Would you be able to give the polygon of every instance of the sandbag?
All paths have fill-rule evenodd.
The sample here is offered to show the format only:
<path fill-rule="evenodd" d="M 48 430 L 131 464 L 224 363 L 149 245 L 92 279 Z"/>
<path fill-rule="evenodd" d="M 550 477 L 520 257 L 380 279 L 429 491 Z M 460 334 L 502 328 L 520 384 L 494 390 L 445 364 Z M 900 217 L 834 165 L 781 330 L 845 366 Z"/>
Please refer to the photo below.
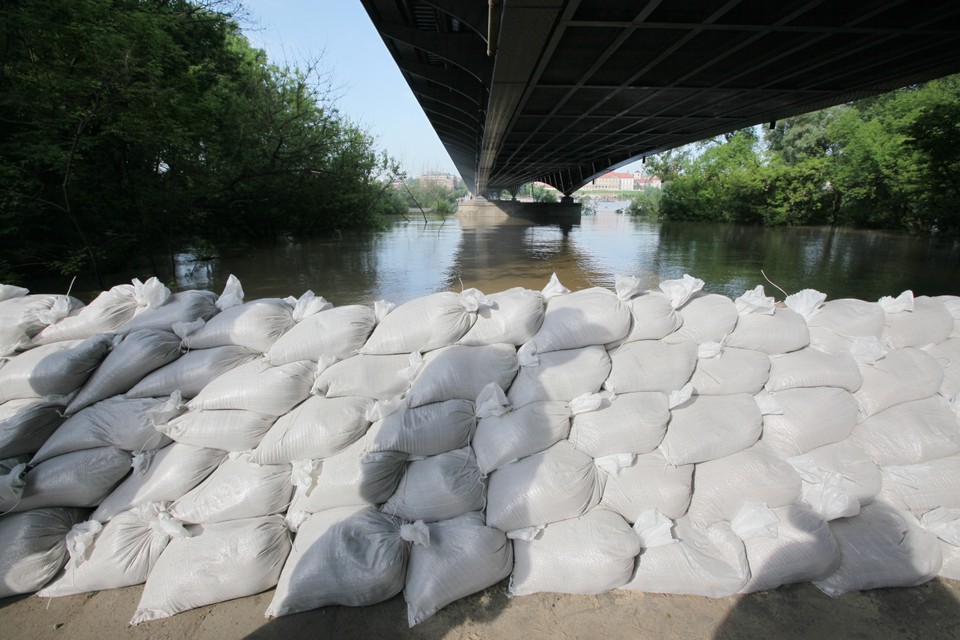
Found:
<path fill-rule="evenodd" d="M 641 454 L 653 451 L 662 440 L 667 429 L 667 423 L 670 419 L 667 395 L 657 392 L 638 392 L 604 397 L 596 410 L 576 414 L 572 420 L 569 438 L 574 447 L 592 457 L 597 458 L 617 453 L 628 453 Z"/>
<path fill-rule="evenodd" d="M 738 311 L 732 300 L 725 296 L 717 294 L 708 294 L 692 299 L 677 310 L 683 319 L 681 326 L 677 330 L 663 338 L 664 343 L 675 344 L 686 342 L 697 345 L 707 342 L 720 342 L 735 329 L 738 321 Z"/>
<path fill-rule="evenodd" d="M 517 407 L 533 402 L 551 400 L 569 401 L 583 394 L 597 392 L 610 373 L 611 360 L 602 346 L 591 346 L 578 349 L 551 352 L 538 355 L 539 364 L 521 366 L 507 396 L 511 405 Z"/>
<path fill-rule="evenodd" d="M 14 285 L 6 284 L 0 284 L 0 302 L 1 302 L 25 296 L 29 293 L 28 289 Z"/>
<path fill-rule="evenodd" d="M 365 438 L 365 446 L 367 451 L 397 451 L 416 456 L 430 456 L 461 448 L 469 444 L 477 422 L 473 402 L 461 398 L 410 408 L 403 408 L 372 424 Z"/>
<path fill-rule="evenodd" d="M 314 514 L 299 527 L 295 544 L 280 576 L 274 596 L 265 613 L 265 617 L 272 618 L 331 605 L 364 606 L 382 602 L 400 593 L 404 586 L 409 551 L 407 542 L 400 535 L 401 521 L 372 507 L 345 507 Z"/>
<path fill-rule="evenodd" d="M 548 450 L 525 458 L 494 471 L 488 478 L 487 505 L 487 524 L 507 532 L 578 517 L 598 504 L 603 492 L 603 480 L 591 457 L 574 449 L 570 442 L 560 441 Z"/>
<path fill-rule="evenodd" d="M 336 454 L 364 436 L 371 423 L 365 416 L 367 408 L 373 404 L 371 399 L 358 397 L 328 398 L 321 396 L 312 396 L 287 414 L 280 417 L 253 452 L 252 460 L 259 464 L 288 464 L 297 459 L 322 459 Z"/>
<path fill-rule="evenodd" d="M 877 500 L 918 515 L 939 507 L 950 509 L 960 508 L 960 454 L 913 465 L 897 466 L 889 466 L 882 469 L 883 479 L 881 489 L 877 496 Z"/>
<path fill-rule="evenodd" d="M 26 399 L 11 400 L 0 405 L 0 459 L 27 454 L 31 454 L 41 448 L 43 444 L 58 428 L 65 421 L 61 414 L 64 405 L 61 401 L 53 398 L 43 399 L 26 398 Z"/>
<path fill-rule="evenodd" d="M 376 319 L 373 309 L 359 305 L 349 305 L 320 312 L 303 319 L 280 337 L 266 353 L 265 360 L 268 364 L 275 366 L 306 360 L 317 362 L 322 357 L 334 357 L 342 359 L 349 357 L 364 345 L 376 325 Z"/>
<path fill-rule="evenodd" d="M 149 373 L 124 395 L 129 398 L 141 398 L 167 396 L 178 390 L 185 399 L 193 398 L 211 381 L 222 374 L 259 357 L 258 353 L 245 347 L 235 346 L 221 346 L 187 352 L 178 359 Z"/>
<path fill-rule="evenodd" d="M 93 507 L 99 504 L 129 472 L 131 457 L 129 453 L 112 447 L 101 447 L 56 456 L 30 469 L 25 477 L 25 484 L 22 495 L 12 511 L 20 512 L 45 507 Z"/>
<path fill-rule="evenodd" d="M 914 299 L 912 310 L 886 314 L 881 338 L 893 349 L 908 347 L 922 347 L 943 342 L 949 338 L 954 328 L 954 317 L 943 303 L 927 296 L 921 296 Z"/>
<path fill-rule="evenodd" d="M 125 335 L 138 331 L 147 329 L 174 332 L 174 325 L 191 323 L 201 319 L 207 321 L 219 312 L 216 304 L 218 297 L 214 292 L 195 290 L 186 290 L 171 295 L 160 305 L 146 310 L 136 316 L 117 330 L 118 334 Z"/>
<path fill-rule="evenodd" d="M 170 616 L 194 608 L 262 592 L 276 585 L 282 568 L 291 548 L 290 536 L 281 516 L 273 516 L 189 526 L 190 537 L 173 539 L 157 561 L 147 580 L 137 609 L 131 621 L 133 625 Z"/>
<path fill-rule="evenodd" d="M 630 526 L 615 512 L 602 508 L 596 508 L 577 518 L 549 524 L 532 540 L 515 539 L 514 544 L 515 565 L 508 592 L 512 596 L 544 592 L 555 592 L 581 594 L 599 594 L 622 586 L 631 578 L 636 557 L 641 551 L 641 540 Z"/>
<path fill-rule="evenodd" d="M 885 314 L 879 304 L 856 299 L 839 299 L 825 302 L 815 315 L 808 319 L 811 346 L 827 353 L 835 354 L 844 351 L 849 351 L 854 339 L 858 337 L 880 337 L 883 331 Z"/>
<path fill-rule="evenodd" d="M 0 371 L 0 404 L 12 399 L 29 398 L 70 394 L 83 385 L 110 350 L 113 343 L 109 335 L 99 335 L 86 340 L 67 341 L 34 348 L 11 359 Z"/>
<path fill-rule="evenodd" d="M 424 621 L 448 604 L 491 586 L 508 576 L 514 567 L 513 546 L 502 531 L 485 525 L 483 513 L 472 512 L 452 519 L 428 524 L 429 537 L 425 544 L 415 544 L 411 546 L 404 590 L 404 598 L 407 604 L 408 622 L 411 627 Z"/>
<path fill-rule="evenodd" d="M 143 454 L 135 460 L 134 469 L 130 476 L 103 500 L 90 518 L 105 523 L 119 513 L 148 502 L 174 501 L 203 481 L 219 465 L 227 453 L 221 450 L 204 448 L 174 443 L 161 450 Z"/>
<path fill-rule="evenodd" d="M 221 346 L 235 345 L 261 353 L 266 353 L 278 339 L 294 326 L 293 307 L 286 301 L 276 298 L 266 298 L 252 301 L 226 309 L 213 317 L 200 328 L 183 338 L 183 345 L 188 349 L 206 349 Z"/>
<path fill-rule="evenodd" d="M 221 410 L 192 410 L 165 423 L 157 425 L 156 429 L 167 438 L 180 443 L 202 447 L 216 448 L 227 451 L 244 451 L 256 448 L 277 420 L 276 416 L 266 415 L 240 409 L 225 409 Z"/>
<path fill-rule="evenodd" d="M 65 536 L 72 526 L 84 518 L 87 510 L 74 508 L 44 508 L 0 517 L 0 540 L 4 540 L 4 549 L 0 557 L 0 598 L 33 592 L 44 586 L 61 570 L 67 559 Z"/>
<path fill-rule="evenodd" d="M 454 399 L 475 399 L 487 384 L 495 382 L 503 389 L 508 388 L 516 375 L 518 368 L 516 351 L 512 345 L 498 344 L 476 347 L 454 345 L 438 349 L 427 354 L 423 367 L 406 395 L 408 406 L 416 407 L 431 403 Z"/>
<path fill-rule="evenodd" d="M 567 403 L 559 401 L 543 401 L 530 403 L 497 416 L 491 416 L 479 419 L 472 440 L 478 466 L 485 476 L 510 462 L 545 450 L 566 437 L 570 431 L 570 410 Z"/>
<path fill-rule="evenodd" d="M 473 451 L 470 447 L 460 449 L 409 463 L 396 490 L 381 507 L 382 512 L 410 521 L 421 520 L 428 522 L 453 518 L 469 512 L 483 509 L 485 488 Z"/>
<path fill-rule="evenodd" d="M 939 344 L 927 346 L 923 349 L 943 367 L 944 377 L 939 391 L 940 394 L 947 398 L 952 399 L 960 395 L 960 338 L 951 338 Z"/>
<path fill-rule="evenodd" d="M 873 415 L 855 427 L 850 435 L 851 440 L 880 466 L 915 464 L 960 453 L 960 429 L 957 424 L 957 417 L 950 403 L 938 395 L 927 398 L 903 403 L 888 408 Z"/>
<path fill-rule="evenodd" d="M 782 458 L 792 457 L 822 446 L 843 440 L 848 437 L 857 424 L 859 407 L 853 396 L 845 390 L 831 387 L 795 388 L 773 394 L 783 413 L 764 415 L 762 441 Z"/>
<path fill-rule="evenodd" d="M 763 388 L 768 379 L 771 365 L 769 357 L 762 352 L 749 349 L 726 347 L 715 357 L 699 357 L 690 381 L 698 395 L 708 395 L 756 394 Z"/>
<path fill-rule="evenodd" d="M 878 588 L 914 586 L 925 583 L 937 575 L 942 564 L 942 557 L 937 537 L 911 524 L 906 517 L 887 505 L 877 502 L 863 508 L 858 516 L 831 521 L 829 526 L 840 547 L 840 564 L 834 573 L 813 583 L 829 596 L 838 596 L 848 592 Z"/>
<path fill-rule="evenodd" d="M 790 353 L 771 357 L 769 377 L 765 385 L 768 391 L 774 392 L 797 388 L 822 387 L 837 387 L 852 393 L 856 392 L 862 384 L 863 378 L 855 360 L 848 351 L 832 354 L 825 353 L 814 348 L 810 347 Z"/>
<path fill-rule="evenodd" d="M 71 296 L 40 294 L 27 294 L 22 296 L 16 296 L 0 302 L 0 356 L 12 355 L 19 349 L 29 347 L 31 339 L 46 327 L 57 323 L 77 312 L 84 306 L 81 301 Z"/>
<path fill-rule="evenodd" d="M 85 529 L 92 523 L 84 523 L 67 535 L 67 546 L 71 556 L 62 574 L 37 594 L 41 597 L 59 597 L 94 591 L 119 588 L 144 583 L 160 555 L 172 537 L 185 537 L 187 533 L 181 524 L 170 518 L 162 504 L 149 503 L 119 514 L 102 528 L 96 523 L 97 528 L 86 533 Z M 74 536 L 91 538 L 79 544 Z"/>
<path fill-rule="evenodd" d="M 413 299 L 398 306 L 381 320 L 360 350 L 361 354 L 406 354 L 414 352 L 425 352 L 455 343 L 463 337 L 476 321 L 478 308 L 476 298 L 468 291 L 461 294 L 450 292 L 441 292 Z"/>
<path fill-rule="evenodd" d="M 478 309 L 476 321 L 467 333 L 459 340 L 458 344 L 469 346 L 480 346 L 504 343 L 519 346 L 529 341 L 536 333 L 542 324 L 544 312 L 544 301 L 542 292 L 517 287 L 487 296 L 489 302 Z"/>
<path fill-rule="evenodd" d="M 760 437 L 764 418 L 755 398 L 750 393 L 718 396 L 695 396 L 685 403 L 673 409 L 666 434 L 658 448 L 668 462 L 676 466 L 709 461 L 742 451 L 753 445 Z"/>
<path fill-rule="evenodd" d="M 85 449 L 107 446 L 133 452 L 160 449 L 171 443 L 170 439 L 157 431 L 157 427 L 179 413 L 177 396 L 167 399 L 163 398 L 129 399 L 117 396 L 105 399 L 78 412 L 66 420 L 46 441 L 33 457 L 30 463 L 35 465 L 56 456 Z"/>
<path fill-rule="evenodd" d="M 634 523 L 641 514 L 652 509 L 673 520 L 678 520 L 686 514 L 691 499 L 694 465 L 675 466 L 668 463 L 661 453 L 654 452 L 636 456 L 631 464 L 612 473 L 606 474 L 601 504 L 620 514 L 627 522 Z"/>
<path fill-rule="evenodd" d="M 410 366 L 409 355 L 357 355 L 333 364 L 319 374 L 313 388 L 313 392 L 328 397 L 360 396 L 380 400 L 389 400 L 403 393 L 410 386 L 410 381 L 406 376 L 404 370 Z"/>
<path fill-rule="evenodd" d="M 611 366 L 609 376 L 603 384 L 603 388 L 618 394 L 634 392 L 650 392 L 654 391 L 669 393 L 682 387 L 689 381 L 697 364 L 697 348 L 695 344 L 688 342 L 669 344 L 663 341 L 651 340 L 626 343 L 614 350 L 610 356 Z"/>
<path fill-rule="evenodd" d="M 943 380 L 943 371 L 940 365 L 926 352 L 910 347 L 891 351 L 883 358 L 870 365 L 864 364 L 858 365 L 864 380 L 859 390 L 854 394 L 860 405 L 862 420 L 882 410 L 900 403 L 924 398 L 934 394 L 939 390 Z"/>
<path fill-rule="evenodd" d="M 308 397 L 316 375 L 316 364 L 308 361 L 299 361 L 275 367 L 266 366 L 262 360 L 256 360 L 239 366 L 217 377 L 187 404 L 191 410 L 210 410 L 241 409 L 265 415 L 280 416 L 285 414 Z"/>
<path fill-rule="evenodd" d="M 547 302 L 542 324 L 536 334 L 523 348 L 526 353 L 540 354 L 554 351 L 576 349 L 593 345 L 612 343 L 623 339 L 629 332 L 632 319 L 629 306 L 619 299 L 617 295 L 606 289 L 595 287 L 549 298 Z"/>
<path fill-rule="evenodd" d="M 658 292 L 651 291 L 630 300 L 627 304 L 630 309 L 632 317 L 632 326 L 624 341 L 631 342 L 641 340 L 659 340 L 676 331 L 682 326 L 683 318 L 673 307 L 668 297 Z"/>
<path fill-rule="evenodd" d="M 954 326 L 950 337 L 960 337 L 960 296 L 946 295 L 942 295 L 940 296 L 935 296 L 933 299 L 942 303 L 952 315 L 954 319 Z"/>
<path fill-rule="evenodd" d="M 882 478 L 880 469 L 852 440 L 848 439 L 833 444 L 827 445 L 811 450 L 801 456 L 809 459 L 821 470 L 828 473 L 838 473 L 841 477 L 840 485 L 842 489 L 853 494 L 862 506 L 871 503 L 880 490 Z M 803 488 L 804 500 L 808 502 L 810 491 L 818 489 L 810 483 L 816 484 L 815 480 L 804 479 Z"/>
<path fill-rule="evenodd" d="M 153 329 L 146 329 L 129 333 L 111 351 L 68 406 L 65 413 L 71 415 L 88 406 L 106 398 L 124 393 L 129 390 L 147 374 L 177 359 L 181 354 L 179 337 L 168 331 Z"/>
<path fill-rule="evenodd" d="M 204 481 L 174 501 L 169 510 L 173 517 L 184 523 L 199 524 L 265 516 L 285 512 L 292 498 L 291 469 L 289 465 L 260 465 L 252 462 L 250 452 L 235 452 L 229 454 Z"/>
<path fill-rule="evenodd" d="M 739 316 L 736 327 L 726 338 L 725 343 L 731 347 L 736 347 L 758 351 L 771 355 L 789 353 L 806 347 L 810 341 L 808 328 L 803 316 L 788 308 L 775 308 L 773 315 L 759 313 L 749 313 Z"/>

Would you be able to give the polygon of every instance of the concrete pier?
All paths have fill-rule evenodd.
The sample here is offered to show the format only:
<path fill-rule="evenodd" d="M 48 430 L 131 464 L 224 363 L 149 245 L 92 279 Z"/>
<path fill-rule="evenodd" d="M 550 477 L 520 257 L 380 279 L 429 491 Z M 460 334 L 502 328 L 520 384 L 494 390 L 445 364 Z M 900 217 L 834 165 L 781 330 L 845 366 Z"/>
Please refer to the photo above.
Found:
<path fill-rule="evenodd" d="M 540 222 L 554 222 L 561 220 L 573 223 L 579 223 L 581 216 L 581 204 L 572 202 L 548 203 L 526 202 L 507 200 L 496 201 L 483 198 L 474 199 L 460 201 L 456 216 L 463 221 L 482 220 L 489 221 L 493 220 L 527 222 L 535 223 Z"/>

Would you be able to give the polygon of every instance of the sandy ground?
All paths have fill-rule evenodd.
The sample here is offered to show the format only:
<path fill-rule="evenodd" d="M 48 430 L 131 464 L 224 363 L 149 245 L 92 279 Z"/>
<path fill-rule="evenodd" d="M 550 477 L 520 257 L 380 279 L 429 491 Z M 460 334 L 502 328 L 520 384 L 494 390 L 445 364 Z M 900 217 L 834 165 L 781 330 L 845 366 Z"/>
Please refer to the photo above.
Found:
<path fill-rule="evenodd" d="M 377 606 L 359 608 L 333 607 L 268 621 L 261 616 L 273 596 L 271 592 L 189 611 L 171 618 L 131 627 L 127 624 L 137 605 L 142 586 L 49 600 L 28 596 L 0 600 L 0 640 L 60 638 L 74 640 L 128 638 L 222 640 L 246 638 L 259 639 L 447 638 L 451 639 L 618 638 L 670 640 L 712 638 L 720 640 L 749 639 L 880 639 L 957 640 L 960 636 L 960 582 L 937 580 L 919 587 L 854 593 L 829 599 L 810 584 L 795 585 L 770 592 L 720 599 L 658 595 L 618 591 L 598 596 L 539 594 L 512 599 L 506 597 L 506 581 L 468 598 L 457 601 L 417 627 L 407 629 L 405 604 L 401 595 Z"/>

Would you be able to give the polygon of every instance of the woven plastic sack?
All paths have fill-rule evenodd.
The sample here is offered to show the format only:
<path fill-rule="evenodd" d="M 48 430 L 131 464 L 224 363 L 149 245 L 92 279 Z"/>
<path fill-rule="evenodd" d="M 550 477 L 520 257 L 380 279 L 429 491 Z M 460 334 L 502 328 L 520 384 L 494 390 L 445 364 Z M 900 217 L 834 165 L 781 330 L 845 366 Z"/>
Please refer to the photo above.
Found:
<path fill-rule="evenodd" d="M 854 495 L 862 506 L 871 503 L 880 490 L 882 478 L 880 469 L 858 446 L 848 439 L 809 451 L 802 457 L 807 457 L 820 469 L 828 473 L 838 473 L 841 477 L 841 487 Z M 805 478 L 803 485 L 804 500 L 813 488 Z"/>
<path fill-rule="evenodd" d="M 79 300 L 70 296 L 43 294 L 29 294 L 10 298 L 0 302 L 0 356 L 11 355 L 18 349 L 29 347 L 31 339 L 45 328 L 59 322 L 82 309 L 83 303 Z"/>
<path fill-rule="evenodd" d="M 137 331 L 147 329 L 173 332 L 175 325 L 191 323 L 201 319 L 207 321 L 218 313 L 217 302 L 218 295 L 209 291 L 193 290 L 187 290 L 170 295 L 163 303 L 139 313 L 131 320 L 119 328 L 116 332 L 125 335 Z"/>
<path fill-rule="evenodd" d="M 200 328 L 186 336 L 182 342 L 187 349 L 206 349 L 221 346 L 233 345 L 247 348 L 265 354 L 280 337 L 294 326 L 293 307 L 285 301 L 277 298 L 267 298 L 253 301 L 224 310 L 212 318 Z"/>
<path fill-rule="evenodd" d="M 498 583 L 510 574 L 514 565 L 512 544 L 501 530 L 485 526 L 483 513 L 472 512 L 453 519 L 428 524 L 429 539 L 425 545 L 415 544 L 411 545 L 403 597 L 407 604 L 408 622 L 411 627 L 424 621 L 448 604 Z"/>
<path fill-rule="evenodd" d="M 837 387 L 852 393 L 858 391 L 864 379 L 853 357 L 846 351 L 835 354 L 828 354 L 813 348 L 805 348 L 792 353 L 771 357 L 769 378 L 765 386 L 769 391 L 774 392 L 797 388 L 824 387 Z"/>
<path fill-rule="evenodd" d="M 475 399 L 487 384 L 495 382 L 502 388 L 508 388 L 516 375 L 518 368 L 516 350 L 512 345 L 498 344 L 478 347 L 469 347 L 456 345 L 435 350 L 426 355 L 424 366 L 406 394 L 408 406 L 413 407 L 454 399 Z"/>
<path fill-rule="evenodd" d="M 461 448 L 469 444 L 477 422 L 474 410 L 474 403 L 468 400 L 454 399 L 413 408 L 403 408 L 374 423 L 367 432 L 365 446 L 367 451 L 397 451 L 416 456 L 430 456 Z"/>
<path fill-rule="evenodd" d="M 617 295 L 605 289 L 595 287 L 551 298 L 547 303 L 542 325 L 536 334 L 524 347 L 526 352 L 538 354 L 561 350 L 575 349 L 593 345 L 612 343 L 623 339 L 629 332 L 632 320 L 629 306 L 619 299 Z"/>
<path fill-rule="evenodd" d="M 276 421 L 277 417 L 239 409 L 225 409 L 223 410 L 193 410 L 155 427 L 167 438 L 180 443 L 202 447 L 216 448 L 227 451 L 244 451 L 256 448 Z"/>
<path fill-rule="evenodd" d="M 782 458 L 788 458 L 847 438 L 857 425 L 859 408 L 855 399 L 850 393 L 842 389 L 827 387 L 813 387 L 787 390 L 773 394 L 783 413 L 764 415 L 762 441 Z"/>
<path fill-rule="evenodd" d="M 254 451 L 252 460 L 260 464 L 286 464 L 298 459 L 322 459 L 336 454 L 365 435 L 371 422 L 365 417 L 366 410 L 372 403 L 371 399 L 358 397 L 330 398 L 312 396 L 289 413 L 279 418 Z"/>
<path fill-rule="evenodd" d="M 469 512 L 483 510 L 485 487 L 471 447 L 467 447 L 409 463 L 394 494 L 382 505 L 381 510 L 385 513 L 399 517 L 407 521 L 422 520 L 426 522 L 449 519 Z"/>
<path fill-rule="evenodd" d="M 670 419 L 667 395 L 657 392 L 639 392 L 604 397 L 596 410 L 576 414 L 572 420 L 569 438 L 574 447 L 595 458 L 618 453 L 628 453 L 641 454 L 653 451 L 661 442 L 667 429 L 667 423 Z"/>
<path fill-rule="evenodd" d="M 603 478 L 590 456 L 578 451 L 569 442 L 561 441 L 546 451 L 525 458 L 494 471 L 488 478 L 487 505 L 487 524 L 507 532 L 578 517 L 598 504 L 603 492 Z"/>
<path fill-rule="evenodd" d="M 4 551 L 0 556 L 0 598 L 33 592 L 44 586 L 61 570 L 67 559 L 65 536 L 72 526 L 83 519 L 86 510 L 73 508 L 44 508 L 0 518 L 0 537 L 4 542 Z"/>
<path fill-rule="evenodd" d="M 259 359 L 240 366 L 221 375 L 210 383 L 187 404 L 191 410 L 241 409 L 265 415 L 280 416 L 288 412 L 308 397 L 316 375 L 316 364 L 308 361 L 300 361 L 274 367 L 267 366 Z"/>
<path fill-rule="evenodd" d="M 543 592 L 555 592 L 581 594 L 599 594 L 620 587 L 629 580 L 633 571 L 635 559 L 641 550 L 640 538 L 618 513 L 602 508 L 596 508 L 577 518 L 549 524 L 532 540 L 514 540 L 515 565 L 508 593 L 514 596 Z"/>
<path fill-rule="evenodd" d="M 668 462 L 676 466 L 709 461 L 736 453 L 752 446 L 760 438 L 763 421 L 760 408 L 752 395 L 746 394 L 719 396 L 697 396 L 673 410 L 667 432 L 659 446 L 659 450 Z"/>
<path fill-rule="evenodd" d="M 98 505 L 130 471 L 130 453 L 110 447 L 101 447 L 66 454 L 52 458 L 30 469 L 25 478 L 26 482 L 21 497 L 12 511 L 24 511 L 46 507 L 92 507 Z"/>
<path fill-rule="evenodd" d="M 613 351 L 610 357 L 611 367 L 609 376 L 603 384 L 603 388 L 618 394 L 634 392 L 649 392 L 656 391 L 668 393 L 681 388 L 689 381 L 697 364 L 697 346 L 691 343 L 668 344 L 662 341 L 651 340 L 627 343 Z"/>
<path fill-rule="evenodd" d="M 58 428 L 65 421 L 61 414 L 64 405 L 61 400 L 29 398 L 25 399 L 11 400 L 0 405 L 0 459 L 32 453 L 40 449 L 43 444 Z"/>
<path fill-rule="evenodd" d="M 414 352 L 425 352 L 455 343 L 463 337 L 475 323 L 479 307 L 475 296 L 450 292 L 442 292 L 414 299 L 398 306 L 382 319 L 360 351 L 364 354 L 406 354 Z"/>
<path fill-rule="evenodd" d="M 686 342 L 697 344 L 708 342 L 720 342 L 735 329 L 738 319 L 738 312 L 736 306 L 728 297 L 717 294 L 709 294 L 694 298 L 677 310 L 683 319 L 681 326 L 674 332 L 664 337 L 664 342 L 671 344 Z"/>
<path fill-rule="evenodd" d="M 277 366 L 303 360 L 317 362 L 322 357 L 348 358 L 363 346 L 373 330 L 376 320 L 373 309 L 359 305 L 349 305 L 320 312 L 303 319 L 276 341 L 265 356 L 265 362 Z"/>
<path fill-rule="evenodd" d="M 235 346 L 222 346 L 187 352 L 177 360 L 148 374 L 124 395 L 129 398 L 141 398 L 167 396 L 176 391 L 180 391 L 184 399 L 194 398 L 211 381 L 222 374 L 259 357 L 258 353 L 245 347 Z"/>
<path fill-rule="evenodd" d="M 696 367 L 690 380 L 698 395 L 708 395 L 755 394 L 761 390 L 768 379 L 771 365 L 769 357 L 760 351 L 727 347 L 722 349 L 718 355 L 713 357 L 701 357 L 697 360 Z"/>
<path fill-rule="evenodd" d="M 533 402 L 551 400 L 569 401 L 580 395 L 597 392 L 610 373 L 611 362 L 606 350 L 601 346 L 593 346 L 580 349 L 550 352 L 537 356 L 539 364 L 526 365 L 522 363 L 519 371 L 507 394 L 511 406 L 518 407 Z"/>
<path fill-rule="evenodd" d="M 541 292 L 518 287 L 487 296 L 489 304 L 482 306 L 478 309 L 476 322 L 464 336 L 459 340 L 459 344 L 467 346 L 479 346 L 503 343 L 519 346 L 531 340 L 542 324 L 544 313 L 544 300 Z"/>
<path fill-rule="evenodd" d="M 804 317 L 788 308 L 776 308 L 773 314 L 751 313 L 740 315 L 735 329 L 727 336 L 725 343 L 730 346 L 759 351 L 770 355 L 788 353 L 804 348 L 809 344 L 809 332 Z"/>
<path fill-rule="evenodd" d="M 864 419 L 889 407 L 908 401 L 921 399 L 934 394 L 939 390 L 943 380 L 943 371 L 939 363 L 924 351 L 909 347 L 892 351 L 872 365 L 859 365 L 863 378 L 863 386 L 854 394 L 861 407 L 861 415 Z"/>
<path fill-rule="evenodd" d="M 952 399 L 960 394 L 960 338 L 951 338 L 939 344 L 927 347 L 923 349 L 940 364 L 943 369 L 944 375 L 943 381 L 939 390 L 940 394 L 947 398 Z"/>
<path fill-rule="evenodd" d="M 668 297 L 658 292 L 648 292 L 645 294 L 631 299 L 627 304 L 630 309 L 632 317 L 631 329 L 623 342 L 632 342 L 640 340 L 656 340 L 661 339 L 677 330 L 682 326 L 683 318 L 673 307 Z"/>
<path fill-rule="evenodd" d="M 262 592 L 275 586 L 291 547 L 289 533 L 281 516 L 265 517 L 189 526 L 190 537 L 172 540 L 158 560 L 148 578 L 131 624 L 168 617 L 187 610 Z"/>
<path fill-rule="evenodd" d="M 902 403 L 878 412 L 855 427 L 850 436 L 855 444 L 881 466 L 915 464 L 960 453 L 960 428 L 957 423 L 957 417 L 951 405 L 942 397 L 935 396 L 928 398 Z"/>
<path fill-rule="evenodd" d="M 950 509 L 960 508 L 960 454 L 914 465 L 896 466 L 889 466 L 882 469 L 883 477 L 882 487 L 877 496 L 877 500 L 918 515 L 939 507 Z"/>
<path fill-rule="evenodd" d="M 510 462 L 545 450 L 566 437 L 570 431 L 570 410 L 567 403 L 558 401 L 542 401 L 528 404 L 498 416 L 490 416 L 478 420 L 472 442 L 478 465 L 482 473 L 486 475 Z"/>
<path fill-rule="evenodd" d="M 86 340 L 60 342 L 35 348 L 13 358 L 0 369 L 0 404 L 12 399 L 37 398 L 53 395 L 65 395 L 73 392 L 83 385 L 110 350 L 112 343 L 110 336 L 100 335 Z"/>
<path fill-rule="evenodd" d="M 606 475 L 601 504 L 617 512 L 628 522 L 634 523 L 642 513 L 654 509 L 670 519 L 677 520 L 685 515 L 690 503 L 693 478 L 694 465 L 673 466 L 658 452 L 636 456 L 630 465 Z"/>
<path fill-rule="evenodd" d="M 914 298 L 912 310 L 886 314 L 884 326 L 881 338 L 892 348 L 897 349 L 905 347 L 922 347 L 943 342 L 949 338 L 954 328 L 954 317 L 943 303 L 938 300 L 925 296 Z"/>
<path fill-rule="evenodd" d="M 0 303 L 16 298 L 22 297 L 29 294 L 29 290 L 25 288 L 13 285 L 5 284 L 0 284 Z"/>
<path fill-rule="evenodd" d="M 357 355 L 333 364 L 320 373 L 313 388 L 313 392 L 328 397 L 359 396 L 381 400 L 389 400 L 403 393 L 410 386 L 410 380 L 403 374 L 410 364 L 408 354 L 399 355 Z"/>
<path fill-rule="evenodd" d="M 855 299 L 839 299 L 826 302 L 808 321 L 811 345 L 820 350 L 829 353 L 837 353 L 849 350 L 854 339 L 858 337 L 880 337 L 883 331 L 885 314 L 879 304 Z"/>
<path fill-rule="evenodd" d="M 300 525 L 293 548 L 280 576 L 275 594 L 265 613 L 268 619 L 331 605 L 364 606 L 382 602 L 400 593 L 404 586 L 409 551 L 407 542 L 400 535 L 401 521 L 372 507 L 345 507 L 316 513 Z"/>

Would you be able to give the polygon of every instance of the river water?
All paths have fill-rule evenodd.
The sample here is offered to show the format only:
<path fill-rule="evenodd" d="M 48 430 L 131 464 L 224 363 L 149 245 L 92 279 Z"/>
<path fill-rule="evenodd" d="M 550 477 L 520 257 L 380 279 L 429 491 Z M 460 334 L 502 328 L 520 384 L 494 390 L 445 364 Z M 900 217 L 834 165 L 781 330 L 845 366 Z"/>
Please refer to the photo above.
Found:
<path fill-rule="evenodd" d="M 614 212 L 625 203 L 602 203 L 596 214 L 583 216 L 579 224 L 473 224 L 456 219 L 398 222 L 390 230 L 292 242 L 276 248 L 252 250 L 240 256 L 201 261 L 186 253 L 176 257 L 175 273 L 157 274 L 175 289 L 198 288 L 220 291 L 231 272 L 241 280 L 247 298 L 298 296 L 308 288 L 337 305 L 356 303 L 369 304 L 380 298 L 399 303 L 436 291 L 476 287 L 487 294 L 516 286 L 541 289 L 554 271 L 565 286 L 573 290 L 593 286 L 613 287 L 614 274 L 638 275 L 650 289 L 662 281 L 688 273 L 706 281 L 705 290 L 735 297 L 761 283 L 769 296 L 785 297 L 766 281 L 763 274 L 788 293 L 810 287 L 827 293 L 830 299 L 849 297 L 873 300 L 911 288 L 916 295 L 960 294 L 960 242 L 955 240 L 825 227 L 769 228 L 704 223 L 656 222 Z M 108 279 L 108 286 L 153 274 L 135 273 Z M 40 287 L 31 287 L 35 292 L 61 292 Z"/>

